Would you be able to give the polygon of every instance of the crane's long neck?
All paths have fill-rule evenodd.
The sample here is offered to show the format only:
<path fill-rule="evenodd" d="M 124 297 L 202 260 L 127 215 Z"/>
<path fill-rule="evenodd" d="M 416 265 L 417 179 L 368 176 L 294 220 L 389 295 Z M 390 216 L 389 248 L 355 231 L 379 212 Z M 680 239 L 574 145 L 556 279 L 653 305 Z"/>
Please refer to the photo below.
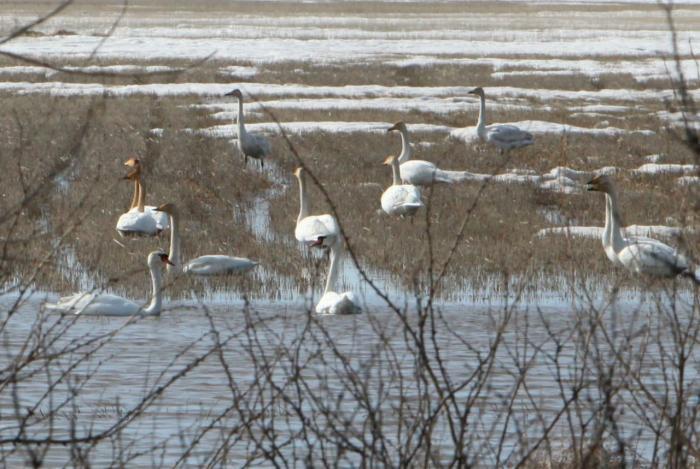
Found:
<path fill-rule="evenodd" d="M 339 262 L 341 254 L 341 246 L 342 240 L 338 239 L 331 247 L 330 256 L 330 265 L 325 287 L 324 291 L 324 295 L 329 292 L 333 291 L 338 274 Z"/>
<path fill-rule="evenodd" d="M 166 269 L 168 273 L 177 273 L 181 268 L 181 262 L 180 255 L 181 251 L 179 227 L 179 214 L 175 212 L 170 213 L 170 228 L 171 232 L 170 237 L 169 259 L 174 265 L 167 264 Z"/>
<path fill-rule="evenodd" d="M 394 159 L 391 164 L 393 180 L 392 184 L 395 185 L 401 185 L 400 172 L 399 164 L 398 160 Z"/>
<path fill-rule="evenodd" d="M 407 162 L 412 156 L 412 149 L 410 145 L 410 142 L 407 129 L 400 130 L 402 145 L 402 150 L 400 155 L 398 159 L 399 163 Z"/>
<path fill-rule="evenodd" d="M 140 189 L 140 185 L 138 179 L 139 178 L 134 178 L 134 192 L 131 203 L 129 209 L 130 210 L 138 206 L 139 200 Z"/>
<path fill-rule="evenodd" d="M 485 94 L 481 93 L 480 95 L 480 103 L 478 120 L 477 125 L 477 131 L 480 136 L 485 132 L 486 126 L 486 113 Z"/>
<path fill-rule="evenodd" d="M 152 283 L 152 295 L 150 305 L 144 309 L 144 314 L 149 315 L 156 315 L 160 314 L 162 306 L 162 294 L 161 290 L 162 284 L 162 275 L 160 267 L 149 265 Z"/>
<path fill-rule="evenodd" d="M 605 194 L 606 198 L 606 225 L 604 233 L 604 244 L 605 242 L 605 236 L 608 235 L 608 241 L 616 253 L 619 253 L 627 244 L 622 234 L 622 223 L 619 210 L 617 195 L 615 191 L 611 190 L 610 192 Z"/>
<path fill-rule="evenodd" d="M 238 111 L 237 120 L 238 136 L 239 140 L 245 138 L 246 132 L 244 123 L 243 102 L 243 98 L 238 98 Z"/>
<path fill-rule="evenodd" d="M 299 188 L 300 206 L 299 214 L 297 220 L 297 224 L 304 218 L 308 216 L 309 212 L 308 199 L 307 197 L 304 176 L 300 174 L 298 177 Z"/>
<path fill-rule="evenodd" d="M 140 176 L 137 176 L 138 194 L 138 202 L 137 206 L 139 212 L 144 212 L 145 208 L 145 190 L 141 182 Z"/>

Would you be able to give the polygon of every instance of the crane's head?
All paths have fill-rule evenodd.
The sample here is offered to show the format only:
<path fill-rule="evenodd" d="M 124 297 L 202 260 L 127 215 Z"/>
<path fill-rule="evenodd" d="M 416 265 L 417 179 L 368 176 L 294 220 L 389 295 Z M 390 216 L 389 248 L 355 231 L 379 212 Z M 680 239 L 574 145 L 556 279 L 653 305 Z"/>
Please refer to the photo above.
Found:
<path fill-rule="evenodd" d="M 473 89 L 469 91 L 468 90 L 468 94 L 473 94 L 482 97 L 484 96 L 484 89 L 481 87 L 477 87 Z"/>
<path fill-rule="evenodd" d="M 234 90 L 230 92 L 225 94 L 224 96 L 230 96 L 235 97 L 239 99 L 242 99 L 243 97 L 242 92 L 239 90 L 241 89 L 234 89 Z"/>
<path fill-rule="evenodd" d="M 587 184 L 587 191 L 595 191 L 609 193 L 613 191 L 614 185 L 614 180 L 611 176 L 607 175 L 599 175 L 592 178 Z"/>
<path fill-rule="evenodd" d="M 393 126 L 388 129 L 387 128 L 387 132 L 394 131 L 404 132 L 408 130 L 407 129 L 405 123 L 401 121 L 397 122 Z"/>
<path fill-rule="evenodd" d="M 304 171 L 303 167 L 298 167 L 294 170 L 293 174 L 298 178 L 302 176 Z"/>

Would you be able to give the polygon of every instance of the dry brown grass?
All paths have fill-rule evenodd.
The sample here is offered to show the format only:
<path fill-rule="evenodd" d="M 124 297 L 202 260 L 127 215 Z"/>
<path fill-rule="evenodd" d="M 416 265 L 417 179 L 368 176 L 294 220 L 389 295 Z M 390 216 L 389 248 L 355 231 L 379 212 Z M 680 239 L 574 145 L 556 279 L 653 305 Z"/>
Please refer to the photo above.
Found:
<path fill-rule="evenodd" d="M 133 153 L 145 159 L 149 203 L 176 202 L 184 215 L 185 259 L 196 255 L 218 253 L 240 254 L 259 260 L 274 275 L 242 284 L 238 281 L 214 282 L 214 287 L 242 286 L 247 293 L 276 297 L 280 288 L 304 289 L 309 279 L 298 275 L 300 264 L 314 270 L 313 260 L 304 259 L 291 237 L 298 207 L 296 184 L 290 176 L 280 196 L 271 198 L 271 229 L 288 237 L 286 242 L 265 245 L 248 231 L 240 214 L 272 183 L 252 165 L 246 168 L 228 140 L 200 137 L 179 129 L 207 127 L 215 122 L 202 110 L 191 108 L 196 98 L 152 98 L 106 99 L 77 156 L 62 154 L 92 103 L 102 100 L 16 97 L 6 99 L 7 109 L 2 125 L 3 140 L 9 143 L 2 151 L 4 204 L 7 208 L 21 196 L 16 159 L 19 153 L 23 177 L 37 181 L 56 158 L 74 158 L 76 163 L 66 176 L 71 186 L 67 192 L 52 190 L 23 220 L 22 229 L 30 234 L 40 219 L 48 216 L 50 231 L 19 247 L 31 251 L 49 242 L 86 193 L 92 208 L 69 238 L 82 265 L 108 279 L 137 268 L 141 271 L 122 284 L 132 286 L 143 285 L 142 258 L 155 247 L 167 248 L 167 238 L 126 241 L 127 250 L 114 243 L 116 218 L 127 208 L 132 186 L 117 179 L 123 174 L 122 161 Z M 551 225 L 539 212 L 544 208 L 558 211 L 582 225 L 603 225 L 603 200 L 595 194 L 563 195 L 539 191 L 529 185 L 494 185 L 487 188 L 471 218 L 452 265 L 449 284 L 455 289 L 484 287 L 505 272 L 544 280 L 547 275 L 559 275 L 573 266 L 589 275 L 608 275 L 611 269 L 596 240 L 533 239 L 538 230 Z M 410 289 L 429 259 L 425 241 L 426 219 L 422 212 L 411 222 L 382 215 L 378 198 L 389 182 L 388 169 L 380 164 L 385 156 L 401 150 L 397 134 L 313 134 L 291 137 L 301 156 L 327 188 L 353 245 L 366 265 L 392 273 Z M 647 162 L 640 157 L 653 153 L 665 153 L 669 162 L 690 162 L 692 156 L 671 136 L 662 131 L 651 137 L 539 136 L 536 145 L 511 153 L 509 161 L 492 151 L 480 151 L 442 136 L 419 134 L 413 140 L 431 142 L 431 147 L 419 147 L 415 157 L 432 161 L 442 168 L 487 173 L 502 172 L 510 168 L 528 168 L 541 174 L 559 165 L 586 170 L 612 165 L 630 169 Z M 627 223 L 683 225 L 694 207 L 676 203 L 680 189 L 670 176 L 620 180 Z M 440 263 L 446 259 L 464 213 L 480 189 L 478 183 L 436 187 L 429 194 L 431 210 L 429 223 L 435 246 L 434 256 Z M 445 117 L 428 114 L 371 111 L 366 120 L 424 122 L 471 126 L 475 115 L 466 112 Z M 567 113 L 534 113 L 493 110 L 493 120 L 543 119 L 582 125 L 588 122 L 567 119 Z M 273 160 L 288 176 L 297 164 L 281 139 L 275 137 Z M 275 114 L 282 121 L 328 119 L 328 113 L 281 111 Z M 645 115 L 625 121 L 629 128 L 653 128 L 654 119 Z M 49 288 L 72 289 L 60 278 L 50 275 L 41 280 Z M 361 120 L 356 112 L 342 111 L 331 114 L 331 120 Z M 173 291 L 200 290 L 198 284 L 180 280 Z M 311 190 L 316 212 L 327 211 L 318 192 Z M 151 128 L 166 129 L 159 139 L 150 134 Z"/>
<path fill-rule="evenodd" d="M 123 174 L 122 161 L 133 153 L 145 159 L 149 203 L 176 202 L 183 214 L 184 259 L 197 255 L 219 253 L 243 255 L 260 261 L 272 275 L 254 275 L 250 281 L 226 280 L 212 283 L 216 289 L 235 287 L 250 294 L 277 297 L 280 289 L 304 290 L 310 280 L 301 269 L 315 269 L 314 260 L 303 255 L 291 237 L 298 207 L 297 189 L 290 173 L 297 164 L 280 137 L 274 137 L 272 161 L 287 175 L 285 188 L 271 199 L 271 228 L 281 239 L 271 245 L 258 240 L 245 226 L 243 215 L 273 182 L 251 165 L 247 169 L 229 142 L 179 131 L 219 124 L 204 111 L 190 106 L 201 102 L 197 97 L 155 98 L 140 96 L 122 99 L 54 98 L 4 95 L 0 137 L 6 144 L 0 149 L 2 209 L 13 206 L 23 195 L 19 180 L 40 181 L 58 161 L 65 161 L 69 190 L 52 187 L 25 212 L 11 234 L 25 240 L 7 247 L 18 256 L 23 252 L 38 253 L 57 238 L 85 195 L 89 195 L 79 224 L 66 239 L 83 266 L 103 279 L 116 278 L 136 268 L 139 272 L 118 284 L 144 292 L 144 254 L 157 247 L 167 248 L 167 238 L 125 241 L 126 249 L 114 243 L 116 218 L 128 207 L 132 187 L 118 178 Z M 423 211 L 411 222 L 381 215 L 378 199 L 390 180 L 388 169 L 380 164 L 386 155 L 399 153 L 400 142 L 397 134 L 313 134 L 291 137 L 303 159 L 328 190 L 353 245 L 363 263 L 399 278 L 410 289 L 429 260 L 425 233 L 429 224 L 434 243 L 434 256 L 440 263 L 447 257 L 463 216 L 479 191 L 479 185 L 439 186 L 428 192 L 431 212 L 427 221 Z M 503 274 L 527 276 L 540 285 L 561 287 L 558 275 L 575 270 L 590 277 L 611 275 L 611 268 L 596 240 L 538 239 L 533 235 L 551 224 L 542 215 L 543 209 L 560 212 L 580 225 L 603 225 L 603 201 L 597 194 L 564 195 L 540 191 L 529 185 L 492 185 L 485 190 L 470 219 L 449 274 L 451 291 L 497 283 Z M 666 132 L 654 113 L 664 108 L 664 103 L 645 102 L 631 113 L 606 117 L 610 124 L 625 129 L 655 129 L 655 136 L 596 137 L 581 135 L 538 135 L 536 145 L 511 153 L 509 161 L 491 151 L 481 151 L 439 135 L 414 135 L 414 142 L 429 142 L 431 146 L 418 148 L 416 158 L 432 161 L 442 168 L 487 173 L 522 167 L 542 174 L 559 165 L 590 171 L 606 165 L 631 169 L 647 162 L 641 157 L 662 152 L 668 162 L 690 163 L 693 157 L 675 137 Z M 523 76 L 493 79 L 491 66 L 449 64 L 426 67 L 401 67 L 384 64 L 326 64 L 286 63 L 261 66 L 255 82 L 319 85 L 379 84 L 389 86 L 504 86 L 582 90 L 642 87 L 628 74 L 604 75 L 594 80 L 587 76 L 543 78 Z M 621 178 L 622 202 L 628 224 L 665 224 L 694 227 L 694 206 L 677 200 L 694 200 L 692 190 L 678 187 L 672 176 Z M 430 123 L 456 127 L 473 125 L 477 117 L 471 108 L 448 116 L 420 111 L 274 111 L 281 122 L 331 120 Z M 567 108 L 581 103 L 532 101 L 532 109 L 491 109 L 491 121 L 546 120 L 587 127 L 599 125 L 600 118 L 574 114 Z M 369 5 L 362 2 L 307 5 L 208 2 L 209 8 L 241 13 L 271 9 L 328 15 L 364 13 Z M 59 73 L 48 78 L 19 74 L 5 80 L 98 82 L 106 85 L 167 82 L 172 78 L 158 75 L 145 77 L 92 77 Z M 231 64 L 211 61 L 173 79 L 177 82 L 241 82 L 218 74 L 219 66 Z M 526 4 L 449 4 L 431 6 L 433 13 L 464 11 L 530 9 Z M 67 155 L 91 105 L 96 109 L 83 145 Z M 53 271 L 37 282 L 42 286 L 66 291 L 75 287 Z M 372 8 L 397 8 L 406 13 L 420 13 L 425 4 L 372 4 Z M 199 284 L 179 279 L 172 292 L 205 291 Z M 318 190 L 311 188 L 316 212 L 327 211 Z M 158 4 L 131 5 L 148 15 L 163 7 Z M 102 1 L 80 3 L 86 11 L 106 7 Z M 589 8 L 612 12 L 627 7 L 597 5 Z M 186 62 L 154 61 L 148 63 L 184 67 Z M 115 60 L 90 63 L 107 65 L 135 62 Z M 166 129 L 160 139 L 149 132 L 152 128 Z M 189 7 L 175 1 L 168 6 L 183 11 Z M 31 11 L 38 6 L 22 4 L 17 11 Z M 23 267 L 19 262 L 10 269 L 21 274 Z M 66 61 L 64 65 L 86 65 L 79 61 Z M 550 12 L 561 13 L 558 6 L 548 6 Z M 0 66 L 20 64 L 3 59 Z M 269 120 L 258 115 L 248 121 Z"/>

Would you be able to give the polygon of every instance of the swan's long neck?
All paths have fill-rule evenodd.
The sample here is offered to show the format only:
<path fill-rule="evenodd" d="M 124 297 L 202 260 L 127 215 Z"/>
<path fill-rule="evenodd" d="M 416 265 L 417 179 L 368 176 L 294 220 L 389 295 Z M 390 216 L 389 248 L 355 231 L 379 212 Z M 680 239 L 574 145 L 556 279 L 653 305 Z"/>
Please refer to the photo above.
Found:
<path fill-rule="evenodd" d="M 478 120 L 477 125 L 477 131 L 480 136 L 485 132 L 486 126 L 486 111 L 485 96 L 483 93 L 479 95 L 480 97 L 480 103 Z"/>
<path fill-rule="evenodd" d="M 299 187 L 300 207 L 299 214 L 297 220 L 298 224 L 303 218 L 307 217 L 309 213 L 308 200 L 306 192 L 305 181 L 303 175 L 299 175 L 298 178 Z"/>
<path fill-rule="evenodd" d="M 402 150 L 400 155 L 398 159 L 399 163 L 403 163 L 409 160 L 412 156 L 412 151 L 408 134 L 408 130 L 404 129 L 400 131 L 402 146 Z"/>
<path fill-rule="evenodd" d="M 130 210 L 138 206 L 139 200 L 140 189 L 140 185 L 138 179 L 139 178 L 134 178 L 134 192 L 131 203 L 129 209 Z"/>
<path fill-rule="evenodd" d="M 627 244 L 622 234 L 622 223 L 619 210 L 617 195 L 615 191 L 611 189 L 610 193 L 606 193 L 606 226 L 604 236 L 607 234 L 609 243 L 612 245 L 613 249 L 618 254 Z"/>
<path fill-rule="evenodd" d="M 171 232 L 170 237 L 169 259 L 174 265 L 167 264 L 166 269 L 169 273 L 173 273 L 178 272 L 181 268 L 181 263 L 180 254 L 181 252 L 179 226 L 179 215 L 176 213 L 170 213 L 170 228 Z"/>
<path fill-rule="evenodd" d="M 333 291 L 338 274 L 339 263 L 341 252 L 341 245 L 342 241 L 340 239 L 331 246 L 330 257 L 330 265 L 325 287 L 324 291 L 324 295 L 329 292 Z"/>
<path fill-rule="evenodd" d="M 141 182 L 140 176 L 138 176 L 136 180 L 137 180 L 138 190 L 138 202 L 137 206 L 139 212 L 144 212 L 145 208 L 145 190 Z"/>
<path fill-rule="evenodd" d="M 238 113 L 237 120 L 238 136 L 239 140 L 246 139 L 246 132 L 244 123 L 243 102 L 243 98 L 238 98 Z"/>
<path fill-rule="evenodd" d="M 162 306 L 162 291 L 161 293 L 162 276 L 161 269 L 157 266 L 149 266 L 152 283 L 152 295 L 150 305 L 144 309 L 144 314 L 149 315 L 155 315 L 160 314 Z"/>
<path fill-rule="evenodd" d="M 400 172 L 399 164 L 398 160 L 395 159 L 391 164 L 393 180 L 392 184 L 395 185 L 401 185 Z"/>

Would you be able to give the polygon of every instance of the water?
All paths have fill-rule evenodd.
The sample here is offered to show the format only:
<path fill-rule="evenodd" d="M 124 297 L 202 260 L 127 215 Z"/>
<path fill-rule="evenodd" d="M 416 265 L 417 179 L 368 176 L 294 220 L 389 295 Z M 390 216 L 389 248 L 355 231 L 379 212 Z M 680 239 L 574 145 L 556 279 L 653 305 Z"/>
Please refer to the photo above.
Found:
<path fill-rule="evenodd" d="M 53 392 L 53 407 L 68 399 L 53 422 L 56 439 L 67 435 L 74 418 L 78 435 L 105 430 L 124 418 L 149 394 L 192 365 L 192 369 L 169 385 L 122 433 L 120 443 L 128 454 L 147 453 L 131 462 L 151 465 L 152 447 L 158 447 L 166 466 L 174 464 L 203 428 L 213 424 L 216 430 L 207 433 L 187 461 L 190 465 L 203 463 L 222 442 L 223 434 L 257 414 L 254 432 L 273 422 L 278 438 L 296 440 L 298 454 L 288 447 L 281 454 L 294 458 L 304 453 L 304 442 L 296 431 L 302 426 L 293 404 L 298 392 L 290 383 L 294 363 L 300 366 L 305 386 L 299 406 L 323 421 L 319 406 L 328 405 L 347 420 L 349 438 L 367 433 L 361 389 L 385 415 L 382 430 L 389 440 L 399 440 L 396 409 L 413 401 L 417 405 L 425 393 L 414 380 L 416 369 L 415 343 L 407 337 L 400 317 L 390 309 L 376 305 L 360 316 L 309 316 L 302 304 L 256 303 L 251 311 L 240 301 L 224 305 L 207 303 L 207 313 L 194 300 L 171 305 L 161 317 L 136 320 L 80 317 L 62 334 L 41 334 L 47 337 L 59 335 L 49 349 L 56 351 L 70 344 L 86 344 L 50 363 L 53 380 L 71 364 L 75 366 Z M 600 399 L 591 360 L 581 360 L 585 354 L 601 354 L 596 360 L 614 360 L 608 344 L 596 333 L 597 347 L 581 348 L 589 327 L 576 321 L 591 318 L 590 309 L 562 302 L 559 306 L 447 305 L 436 311 L 435 339 L 450 380 L 455 386 L 477 371 L 477 364 L 488 355 L 501 331 L 502 338 L 480 394 L 470 384 L 456 393 L 458 403 L 473 402 L 468 436 L 481 444 L 471 453 L 476 462 L 493 462 L 502 429 L 507 429 L 501 457 L 517 447 L 522 424 L 530 422 L 526 434 L 538 436 L 564 405 L 556 379 L 559 372 L 564 390 L 576 384 L 584 371 L 585 385 L 578 402 L 580 415 L 590 415 Z M 670 333 L 648 301 L 622 301 L 601 315 L 601 323 L 617 347 L 628 337 L 632 348 L 646 352 L 636 363 L 645 363 L 642 382 L 663 396 L 663 351 L 655 343 L 671 343 Z M 40 317 L 37 312 L 41 295 L 37 293 L 9 320 L 2 333 L 3 361 L 17 355 Z M 16 394 L 21 415 L 31 407 L 35 415 L 47 414 L 52 404 L 42 397 L 47 390 L 47 376 L 42 372 L 21 381 Z M 654 438 L 636 413 L 637 408 L 630 399 L 619 423 L 625 435 L 639 443 L 638 451 L 649 458 Z M 0 439 L 16 433 L 12 392 L 0 392 Z M 448 457 L 452 444 L 445 418 L 440 418 L 432 442 Z M 91 459 L 96 466 L 113 462 L 115 441 L 104 441 L 95 447 Z M 245 435 L 230 448 L 231 463 L 239 466 L 253 438 Z M 64 463 L 67 449 L 57 445 L 47 454 L 46 464 Z M 213 348 L 212 323 L 226 344 L 221 357 Z M 31 419 L 29 435 L 45 435 L 49 424 Z M 562 420 L 551 440 L 566 444 L 566 427 Z M 43 330 L 51 323 L 57 330 L 72 319 L 49 316 Z M 418 327 L 414 309 L 409 307 L 406 319 L 414 330 Z M 513 419 L 506 425 L 504 409 L 512 398 Z M 528 370 L 514 398 L 519 367 Z M 431 341 L 427 347 L 432 367 L 438 367 Z M 222 359 L 232 376 L 235 392 L 231 392 Z M 689 384 L 698 380 L 694 368 L 685 376 Z M 43 361 L 25 368 L 43 370 Z M 562 345 L 555 362 L 556 340 Z M 364 379 L 360 389 L 352 376 Z M 268 360 L 268 369 L 261 364 L 263 356 Z M 11 299 L 4 296 L 3 311 Z M 224 412 L 236 401 L 238 408 Z M 503 330 L 498 326 L 510 315 Z M 106 333 L 114 336 L 97 340 Z M 280 392 L 292 401 L 279 397 Z"/>

